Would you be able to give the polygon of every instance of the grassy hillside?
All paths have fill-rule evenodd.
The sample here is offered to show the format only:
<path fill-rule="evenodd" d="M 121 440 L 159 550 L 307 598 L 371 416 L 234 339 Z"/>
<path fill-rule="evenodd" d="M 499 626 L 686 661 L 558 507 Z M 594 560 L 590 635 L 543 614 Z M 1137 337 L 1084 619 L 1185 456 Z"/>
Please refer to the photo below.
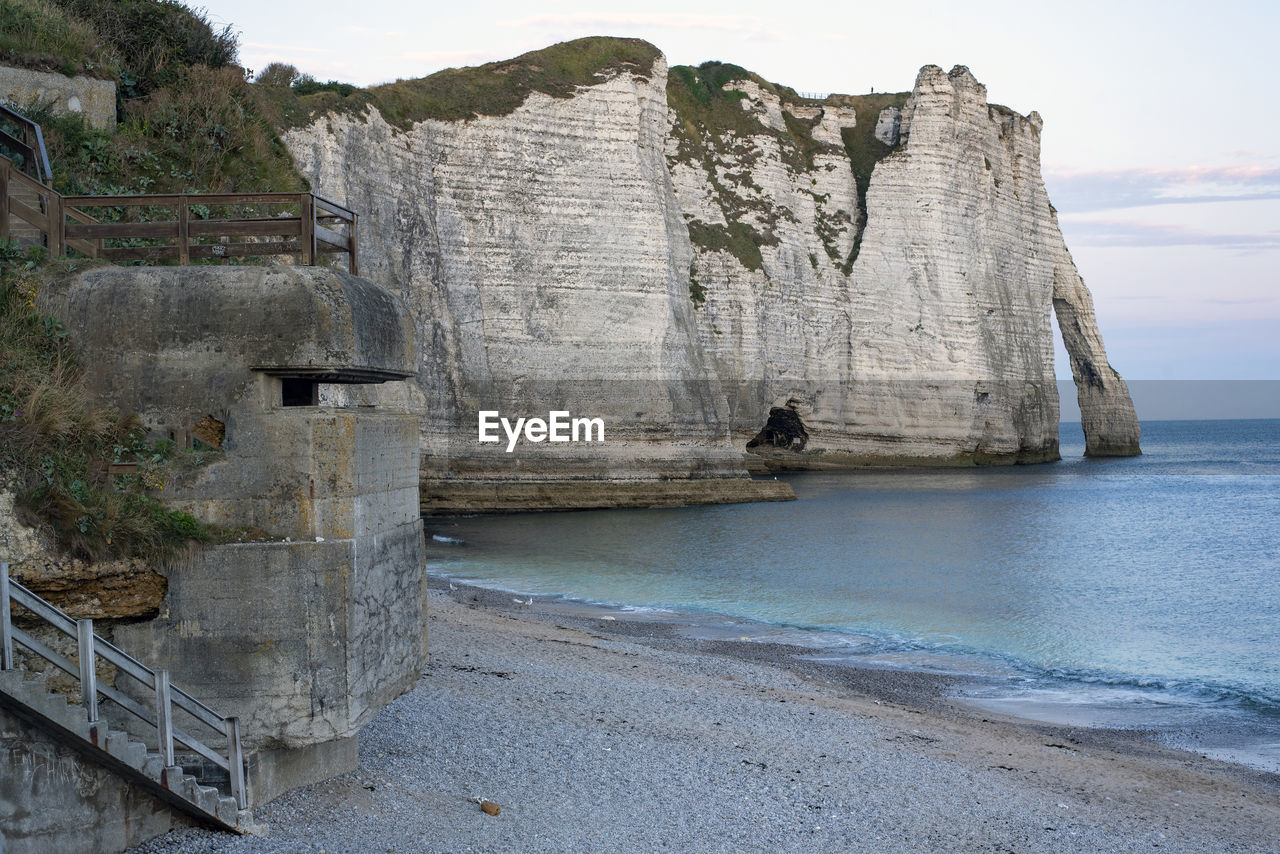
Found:
<path fill-rule="evenodd" d="M 652 44 L 636 38 L 589 37 L 561 43 L 510 59 L 474 67 L 446 69 L 424 78 L 400 81 L 363 90 L 337 83 L 320 84 L 280 69 L 260 82 L 276 84 L 273 97 L 278 124 L 285 127 L 305 123 L 312 115 L 338 111 L 361 112 L 372 103 L 388 122 L 402 129 L 425 119 L 465 120 L 480 116 L 502 116 L 513 112 L 533 91 L 559 98 L 570 98 L 579 87 L 593 84 L 621 70 L 648 77 L 660 52 Z"/>
<path fill-rule="evenodd" d="M 120 71 L 115 51 L 97 32 L 94 28 L 50 0 L 0 0 L 0 63 L 15 66 L 72 75 L 82 74 L 107 79 L 117 79 Z"/>
<path fill-rule="evenodd" d="M 54 116 L 49 103 L 18 104 L 16 109 L 42 124 L 54 174 L 54 188 L 67 193 L 103 194 L 200 191 L 298 190 L 307 186 L 281 143 L 245 70 L 235 65 L 237 43 L 230 28 L 215 29 L 203 14 L 173 0 L 0 0 L 0 47 L 4 62 L 66 73 L 85 73 L 111 80 L 117 84 L 119 125 L 112 133 L 87 127 L 79 116 Z"/>
<path fill-rule="evenodd" d="M 186 514 L 168 510 L 151 494 L 161 489 L 172 465 L 200 464 L 200 455 L 179 451 L 169 442 L 149 440 L 138 419 L 95 404 L 83 384 L 81 368 L 58 319 L 42 315 L 35 306 L 35 291 L 48 276 L 74 274 L 78 262 L 50 261 L 39 248 L 24 250 L 0 240 L 0 485 L 7 485 L 31 523 L 45 523 L 57 541 L 72 555 L 89 559 L 121 557 L 164 559 L 183 549 L 190 540 L 207 540 L 215 533 Z M 135 474 L 110 475 L 108 465 L 125 462 L 139 465 Z"/>
<path fill-rule="evenodd" d="M 57 188 L 65 193 L 117 194 L 150 192 L 292 190 L 306 186 L 264 113 L 254 87 L 237 65 L 234 33 L 213 28 L 202 14 L 172 0 L 0 0 L 0 61 L 36 69 L 94 75 L 117 83 L 119 124 L 112 133 L 87 127 L 79 116 L 54 116 L 49 103 L 17 104 L 19 110 L 42 125 Z M 208 454 L 177 450 L 170 441 L 150 439 L 136 418 L 93 403 L 62 324 L 37 310 L 37 290 L 51 277 L 72 274 L 86 262 L 45 258 L 43 251 L 0 242 L 0 484 L 13 491 L 28 521 L 45 524 L 66 552 L 89 559 L 135 557 L 157 560 L 219 533 L 184 514 L 168 510 L 157 498 L 175 467 L 200 464 Z M 111 475 L 110 463 L 137 463 L 136 474 Z"/>

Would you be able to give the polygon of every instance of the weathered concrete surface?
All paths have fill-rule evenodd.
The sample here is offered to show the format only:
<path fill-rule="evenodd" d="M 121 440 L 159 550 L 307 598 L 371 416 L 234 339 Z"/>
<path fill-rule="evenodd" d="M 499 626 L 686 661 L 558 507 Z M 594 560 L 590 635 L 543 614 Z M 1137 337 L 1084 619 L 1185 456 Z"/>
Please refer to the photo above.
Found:
<path fill-rule="evenodd" d="M 69 77 L 61 74 L 0 65 L 0 101 L 6 101 L 20 107 L 35 101 L 52 101 L 55 112 L 83 115 L 88 124 L 99 129 L 113 129 L 116 124 L 116 88 L 114 82 L 83 76 Z"/>
<path fill-rule="evenodd" d="M 43 730 L 34 727 L 0 706 L 0 851 L 4 854 L 113 854 L 179 827 L 191 826 L 191 821 L 150 794 L 50 738 Z"/>
<path fill-rule="evenodd" d="M 325 780 L 348 772 L 358 766 L 358 738 L 354 735 L 348 738 L 318 743 L 299 748 L 274 750 L 265 749 L 254 752 L 248 759 L 247 782 L 251 791 L 264 800 L 269 800 L 277 794 Z"/>
<path fill-rule="evenodd" d="M 244 529 L 254 541 L 207 546 L 159 570 L 167 587 L 154 619 L 115 627 L 115 642 L 151 665 L 169 669 L 174 683 L 223 713 L 241 716 L 243 741 L 255 755 L 250 788 L 258 804 L 294 786 L 344 771 L 333 764 L 355 753 L 326 744 L 347 743 L 377 710 L 413 685 L 426 661 L 424 554 L 418 506 L 418 425 L 413 415 L 366 406 L 317 405 L 316 400 L 341 398 L 330 384 L 380 382 L 412 375 L 416 356 L 412 323 L 401 302 L 370 281 L 320 268 L 278 267 L 95 269 L 45 295 L 46 309 L 62 318 L 83 358 L 90 389 L 119 408 L 136 412 L 154 433 L 218 446 L 211 462 L 177 473 L 159 494 L 169 506 L 213 524 Z M 284 384 L 301 378 L 312 396 L 287 397 Z"/>
<path fill-rule="evenodd" d="M 412 459 L 416 446 L 416 422 L 403 414 L 336 413 L 297 416 L 319 426 L 310 439 L 324 452 L 299 462 L 300 494 L 271 521 L 278 528 L 285 520 L 293 526 L 291 542 L 241 543 L 208 547 L 166 570 L 169 589 L 157 620 L 115 629 L 118 642 L 147 660 L 170 661 L 174 681 L 210 704 L 241 716 L 248 741 L 256 748 L 289 748 L 352 735 L 378 708 L 413 685 L 424 662 L 421 528 L 417 515 L 416 473 L 411 466 L 377 472 L 380 461 Z M 333 447 L 330 426 L 345 419 L 351 447 L 341 453 Z M 318 486 L 314 502 L 305 491 L 312 481 Z M 328 497 L 335 489 L 349 494 L 336 499 Z M 247 508 L 257 515 L 256 501 Z"/>
<path fill-rule="evenodd" d="M 75 347 L 95 357 L 84 364 L 87 385 L 123 410 L 136 413 L 150 429 L 191 429 L 204 414 L 241 397 L 257 379 L 257 374 L 312 376 L 319 381 L 382 381 L 406 378 L 414 373 L 413 324 L 402 305 L 383 288 L 343 272 L 319 267 L 264 266 L 256 267 L 210 267 L 102 268 L 85 272 L 55 291 L 41 295 L 42 306 L 74 331 Z"/>

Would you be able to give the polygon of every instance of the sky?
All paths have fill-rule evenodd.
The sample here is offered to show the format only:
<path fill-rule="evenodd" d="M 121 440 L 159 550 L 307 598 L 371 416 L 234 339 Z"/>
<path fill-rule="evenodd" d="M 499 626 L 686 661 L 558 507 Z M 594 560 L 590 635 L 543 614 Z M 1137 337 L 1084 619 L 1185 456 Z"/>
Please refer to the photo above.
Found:
<path fill-rule="evenodd" d="M 967 65 L 997 103 L 1043 116 L 1042 167 L 1069 247 L 1093 295 L 1112 365 L 1126 378 L 1148 380 L 1280 380 L 1280 115 L 1269 58 L 1280 30 L 1280 3 L 1275 0 L 1056 2 L 917 2 L 883 3 L 676 2 L 618 3 L 570 1 L 453 3 L 362 0 L 355 16 L 350 2 L 207 1 L 209 18 L 240 32 L 242 65 L 255 70 L 281 60 L 317 77 L 368 85 L 506 58 L 587 34 L 643 37 L 662 49 L 672 65 L 727 60 L 806 93 L 910 90 L 920 65 Z M 1058 376 L 1070 375 L 1059 344 Z"/>

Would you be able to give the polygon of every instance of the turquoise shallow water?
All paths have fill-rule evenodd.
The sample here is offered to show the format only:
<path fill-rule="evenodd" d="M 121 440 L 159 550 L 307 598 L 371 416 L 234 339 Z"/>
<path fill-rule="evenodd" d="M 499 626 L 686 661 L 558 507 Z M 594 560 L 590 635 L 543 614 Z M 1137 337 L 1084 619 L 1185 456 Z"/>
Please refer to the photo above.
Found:
<path fill-rule="evenodd" d="M 1280 724 L 1280 420 L 1146 423 L 1141 458 L 1085 460 L 1078 425 L 1064 425 L 1062 463 L 1001 469 L 789 474 L 798 502 L 642 511 L 607 511 L 428 520 L 428 533 L 457 538 L 467 545 L 432 542 L 431 571 L 486 586 L 688 615 L 729 624 L 729 634 L 789 633 L 829 657 L 1004 674 L 997 695 L 1016 682 L 1024 698 L 1037 691 L 1083 705 L 1140 709 L 1138 726 L 1192 708 L 1266 729 Z"/>

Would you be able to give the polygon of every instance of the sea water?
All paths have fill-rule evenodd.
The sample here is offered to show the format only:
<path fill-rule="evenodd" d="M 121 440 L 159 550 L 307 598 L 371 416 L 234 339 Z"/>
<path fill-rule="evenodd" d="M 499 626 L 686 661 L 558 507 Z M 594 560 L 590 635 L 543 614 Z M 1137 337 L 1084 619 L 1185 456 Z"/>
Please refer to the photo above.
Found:
<path fill-rule="evenodd" d="M 679 623 L 687 634 L 802 643 L 820 660 L 971 674 L 966 701 L 997 711 L 1065 723 L 1150 729 L 1170 743 L 1280 771 L 1280 420 L 1144 422 L 1141 457 L 1085 459 L 1079 425 L 1064 424 L 1061 463 L 1003 468 L 802 473 L 783 476 L 798 495 L 796 502 L 646 510 L 600 511 L 428 520 L 430 571 L 474 584 L 618 607 Z"/>

